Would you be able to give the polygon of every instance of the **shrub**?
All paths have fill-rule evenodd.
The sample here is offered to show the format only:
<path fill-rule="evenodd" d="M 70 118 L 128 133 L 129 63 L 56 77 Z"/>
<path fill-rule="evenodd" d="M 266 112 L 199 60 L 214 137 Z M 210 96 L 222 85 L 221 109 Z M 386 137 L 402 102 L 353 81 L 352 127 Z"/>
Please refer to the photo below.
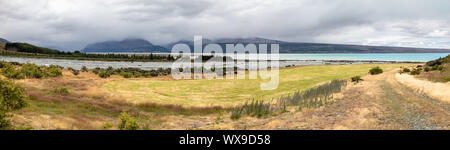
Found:
<path fill-rule="evenodd" d="M 362 80 L 360 76 L 355 76 L 351 78 L 352 82 L 359 83 L 361 81 L 363 81 L 363 78 Z"/>
<path fill-rule="evenodd" d="M 155 71 L 153 69 L 150 73 L 151 76 L 154 77 L 158 76 L 158 73 Z"/>
<path fill-rule="evenodd" d="M 425 67 L 424 70 L 425 72 L 429 72 L 431 69 L 429 67 Z"/>
<path fill-rule="evenodd" d="M 403 71 L 404 72 L 408 73 L 409 71 L 410 73 L 410 69 L 406 68 L 404 68 Z"/>
<path fill-rule="evenodd" d="M 47 77 L 57 77 L 62 76 L 62 73 L 61 68 L 55 65 L 51 65 L 48 67 L 43 67 L 44 69 L 42 70 L 46 70 L 43 72 L 45 72 Z"/>
<path fill-rule="evenodd" d="M 143 76 L 146 77 L 151 77 L 151 72 L 144 72 Z"/>
<path fill-rule="evenodd" d="M 11 82 L 2 80 L 0 78 L 0 128 L 5 128 L 10 126 L 10 122 L 8 120 L 4 120 L 12 115 L 6 114 L 11 111 L 20 109 L 26 106 L 27 105 L 26 100 L 27 97 L 25 96 L 24 91 L 21 87 L 17 86 Z"/>
<path fill-rule="evenodd" d="M 44 66 L 38 67 L 37 65 L 28 63 L 22 65 L 20 69 L 17 70 L 15 66 L 11 63 L 2 63 L 2 67 L 1 72 L 5 77 L 15 79 L 33 78 L 54 77 L 62 76 L 62 72 L 60 67 L 55 65 L 52 65 L 48 67 Z"/>
<path fill-rule="evenodd" d="M 82 72 L 88 72 L 88 70 L 86 66 L 83 66 L 81 69 Z"/>
<path fill-rule="evenodd" d="M 73 75 L 77 76 L 77 74 L 78 76 L 80 71 L 78 70 L 72 70 Z"/>
<path fill-rule="evenodd" d="M 99 74 L 99 73 L 101 69 L 100 68 L 96 68 L 91 71 L 95 74 Z"/>
<path fill-rule="evenodd" d="M 126 78 L 130 78 L 134 75 L 133 74 L 129 72 L 125 72 L 123 71 L 119 74 L 123 77 Z"/>
<path fill-rule="evenodd" d="M 111 123 L 105 122 L 103 125 L 103 129 L 108 129 L 112 128 L 113 125 Z"/>
<path fill-rule="evenodd" d="M 120 121 L 120 122 L 119 126 L 118 126 L 120 130 L 137 130 L 139 129 L 139 125 L 135 118 L 131 117 L 128 113 L 124 112 L 122 112 L 119 117 Z"/>
<path fill-rule="evenodd" d="M 383 71 L 378 65 L 377 67 L 370 69 L 369 72 L 371 75 L 375 75 L 383 73 Z"/>
<path fill-rule="evenodd" d="M 138 72 L 134 72 L 134 77 L 137 78 L 141 77 L 142 75 L 142 73 Z"/>
<path fill-rule="evenodd" d="M 43 72 L 38 66 L 34 64 L 27 63 L 23 65 L 22 66 L 20 71 L 24 74 L 25 77 L 30 78 L 40 78 L 44 77 L 44 73 Z"/>
<path fill-rule="evenodd" d="M 69 95 L 69 89 L 64 87 L 55 87 L 53 92 L 57 94 L 65 96 Z"/>
<path fill-rule="evenodd" d="M 433 71 L 438 70 L 438 67 L 440 66 L 434 65 L 436 66 L 432 66 L 431 70 Z"/>
<path fill-rule="evenodd" d="M 4 76 L 8 78 L 12 78 L 17 79 L 18 76 L 20 80 L 24 78 L 24 75 L 23 74 L 19 75 L 20 74 L 19 71 L 16 70 L 13 64 L 9 63 L 2 63 L 2 67 L 1 72 Z"/>
<path fill-rule="evenodd" d="M 412 75 L 420 75 L 421 71 L 418 69 L 414 69 L 409 73 Z"/>
<path fill-rule="evenodd" d="M 104 78 L 109 78 L 110 76 L 110 74 L 103 70 L 100 70 L 99 74 L 98 72 L 99 77 Z"/>

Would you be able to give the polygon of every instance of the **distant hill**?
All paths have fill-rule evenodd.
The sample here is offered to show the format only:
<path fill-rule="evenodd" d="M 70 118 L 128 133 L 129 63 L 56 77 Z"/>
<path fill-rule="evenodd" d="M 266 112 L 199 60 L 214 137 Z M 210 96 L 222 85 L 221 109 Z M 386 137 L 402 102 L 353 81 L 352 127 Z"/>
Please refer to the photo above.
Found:
<path fill-rule="evenodd" d="M 439 49 L 417 48 L 399 47 L 377 46 L 352 45 L 338 44 L 311 43 L 289 42 L 260 38 L 229 38 L 225 39 L 219 39 L 215 40 L 203 39 L 203 45 L 211 43 L 215 43 L 221 45 L 221 46 L 225 52 L 225 44 L 238 44 L 240 43 L 245 45 L 250 44 L 280 44 L 280 53 L 450 53 L 450 49 Z M 170 50 L 173 45 L 180 43 L 186 44 L 190 46 L 193 52 L 193 42 L 184 40 L 166 45 L 166 48 Z"/>
<path fill-rule="evenodd" d="M 146 40 L 140 39 L 125 39 L 127 40 L 117 41 L 108 41 L 90 44 L 85 47 L 82 51 L 83 52 L 170 52 L 169 50 L 163 47 L 157 45 L 153 45 L 153 44 Z"/>
<path fill-rule="evenodd" d="M 0 39 L 0 43 L 4 44 L 9 43 L 9 41 L 5 39 L 1 38 Z"/>
<path fill-rule="evenodd" d="M 11 51 L 23 52 L 30 53 L 51 54 L 57 54 L 61 53 L 60 51 L 52 49 L 35 46 L 27 43 L 6 43 L 5 48 L 6 50 Z"/>
<path fill-rule="evenodd" d="M 221 46 L 225 52 L 225 44 L 238 44 L 240 43 L 245 45 L 250 44 L 280 44 L 280 53 L 450 53 L 450 49 L 440 49 L 418 48 L 399 47 L 379 46 L 352 45 L 344 44 L 307 43 L 295 42 L 288 42 L 276 40 L 260 38 L 254 37 L 256 38 L 225 38 L 212 40 L 210 39 L 203 39 L 203 45 L 214 43 L 221 45 Z M 162 46 L 154 45 L 148 41 L 141 39 L 128 39 L 120 41 L 109 41 L 91 44 L 82 50 L 84 52 L 145 52 L 149 53 L 162 52 L 160 53 L 170 52 L 172 47 L 176 44 L 182 43 L 190 46 L 192 53 L 193 51 L 193 41 L 183 40 Z"/>

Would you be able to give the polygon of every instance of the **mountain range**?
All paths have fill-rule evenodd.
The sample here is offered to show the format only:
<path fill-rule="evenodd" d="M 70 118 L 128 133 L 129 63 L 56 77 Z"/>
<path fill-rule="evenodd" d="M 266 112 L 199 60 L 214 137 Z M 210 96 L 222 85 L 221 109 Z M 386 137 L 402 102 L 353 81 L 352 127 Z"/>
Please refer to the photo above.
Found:
<path fill-rule="evenodd" d="M 146 40 L 140 39 L 124 39 L 126 40 L 118 41 L 108 41 L 90 44 L 85 47 L 82 51 L 85 52 L 162 52 L 160 53 L 167 52 L 171 52 L 166 48 L 161 46 L 155 45 Z"/>
<path fill-rule="evenodd" d="M 417 48 L 401 47 L 379 46 L 352 45 L 346 44 L 337 44 L 315 43 L 288 42 L 277 40 L 260 38 L 254 37 L 256 38 L 225 38 L 213 40 L 209 39 L 203 39 L 203 45 L 211 44 L 212 43 L 219 44 L 225 52 L 225 45 L 228 44 L 280 44 L 280 53 L 450 53 L 450 49 Z M 193 52 L 193 41 L 183 40 L 165 45 L 162 46 L 154 45 L 147 41 L 142 39 L 128 39 L 120 41 L 109 41 L 90 44 L 81 51 L 86 52 L 136 52 L 159 53 L 171 52 L 171 47 L 178 43 L 187 44 Z"/>

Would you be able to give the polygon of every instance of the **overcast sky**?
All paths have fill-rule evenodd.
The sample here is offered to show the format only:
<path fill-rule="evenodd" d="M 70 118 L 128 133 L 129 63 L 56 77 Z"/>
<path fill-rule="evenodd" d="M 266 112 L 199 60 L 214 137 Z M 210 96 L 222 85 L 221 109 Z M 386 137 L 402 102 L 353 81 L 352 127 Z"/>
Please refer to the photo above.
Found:
<path fill-rule="evenodd" d="M 352 44 L 398 46 L 437 48 L 450 48 L 450 0 L 269 0 L 263 1 L 253 0 L 126 0 L 0 0 L 0 37 L 12 41 L 27 42 L 38 45 L 69 50 L 81 49 L 89 43 L 110 40 L 121 40 L 127 38 L 143 38 L 155 44 L 163 44 L 183 39 L 192 40 L 194 35 L 201 35 L 208 38 L 239 37 L 258 37 L 297 42 L 314 42 Z"/>

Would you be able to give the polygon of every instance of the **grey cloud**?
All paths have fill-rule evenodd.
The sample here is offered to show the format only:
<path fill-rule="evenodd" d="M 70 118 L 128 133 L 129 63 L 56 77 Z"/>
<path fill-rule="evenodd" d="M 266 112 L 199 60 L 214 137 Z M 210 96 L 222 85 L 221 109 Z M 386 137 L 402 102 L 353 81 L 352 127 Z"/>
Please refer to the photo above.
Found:
<path fill-rule="evenodd" d="M 192 40 L 194 35 L 202 35 L 207 38 L 236 37 L 257 37 L 272 38 L 289 41 L 386 45 L 421 46 L 420 42 L 425 42 L 421 47 L 439 47 L 448 48 L 450 25 L 450 1 L 446 0 L 333 0 L 277 0 L 269 1 L 249 0 L 245 1 L 239 0 L 216 1 L 212 0 L 96 0 L 36 0 L 32 1 L 24 0 L 0 0 L 0 22 L 0 37 L 15 41 L 29 42 L 45 46 L 60 47 L 69 50 L 81 49 L 89 43 L 107 40 L 118 40 L 131 37 L 144 38 L 156 44 L 163 44 L 183 39 Z"/>

